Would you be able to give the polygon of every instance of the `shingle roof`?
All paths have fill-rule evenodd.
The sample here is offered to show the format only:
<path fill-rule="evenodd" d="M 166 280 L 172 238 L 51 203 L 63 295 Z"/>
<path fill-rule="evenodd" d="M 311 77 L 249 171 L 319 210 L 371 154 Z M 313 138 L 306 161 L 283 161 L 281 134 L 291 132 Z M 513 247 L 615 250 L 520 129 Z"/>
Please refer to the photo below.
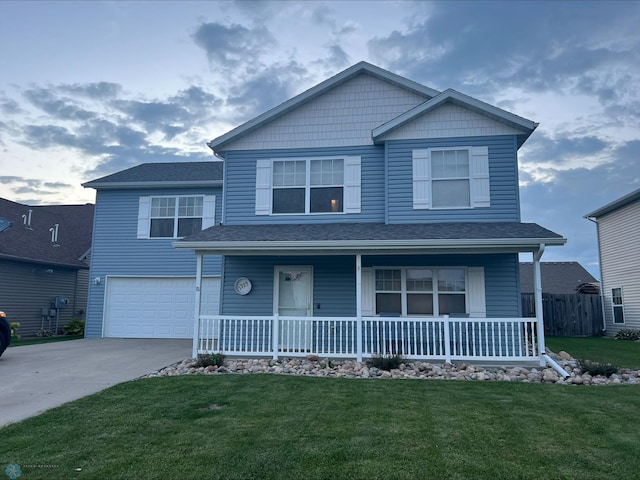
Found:
<path fill-rule="evenodd" d="M 84 183 L 83 187 L 98 188 L 127 188 L 148 187 L 160 185 L 168 187 L 181 185 L 188 186 L 221 184 L 223 176 L 223 161 L 207 161 L 205 162 L 176 162 L 154 163 L 144 163 L 128 169 Z"/>
<path fill-rule="evenodd" d="M 566 241 L 563 237 L 536 224 L 510 222 L 506 223 L 492 222 L 484 223 L 461 223 L 395 224 L 361 223 L 334 223 L 295 225 L 290 224 L 278 225 L 271 224 L 259 225 L 218 225 L 173 243 L 178 248 L 233 250 L 245 248 L 250 251 L 252 247 L 269 250 L 269 244 L 275 246 L 290 245 L 294 250 L 297 244 L 303 248 L 330 249 L 346 245 L 350 250 L 371 247 L 375 244 L 390 248 L 395 244 L 409 247 L 414 244 L 416 248 L 441 247 L 471 247 L 475 245 L 490 248 L 494 245 L 504 247 L 518 245 L 529 247 L 541 243 L 561 245 Z"/>
<path fill-rule="evenodd" d="M 542 289 L 544 293 L 563 294 L 573 294 L 577 293 L 577 287 L 584 283 L 592 283 L 597 281 L 579 262 L 540 262 Z M 520 265 L 520 291 L 523 293 L 534 293 L 533 280 L 533 263 L 529 262 L 522 262 Z"/>
<path fill-rule="evenodd" d="M 94 204 L 76 205 L 28 206 L 0 198 L 0 216 L 11 222 L 11 226 L 0 232 L 0 257 L 11 259 L 86 268 L 87 264 L 79 259 L 91 248 L 94 208 Z M 58 223 L 57 243 L 52 243 L 52 235 L 51 228 L 55 228 Z M 30 226 L 25 225 L 22 215 L 28 216 L 31 209 L 31 221 Z"/>

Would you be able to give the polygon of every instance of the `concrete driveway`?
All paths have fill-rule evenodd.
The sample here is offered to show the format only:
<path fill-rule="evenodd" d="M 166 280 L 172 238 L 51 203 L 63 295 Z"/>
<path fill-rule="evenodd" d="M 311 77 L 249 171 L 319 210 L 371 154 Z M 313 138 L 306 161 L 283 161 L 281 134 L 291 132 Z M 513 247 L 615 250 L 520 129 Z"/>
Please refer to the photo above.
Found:
<path fill-rule="evenodd" d="M 22 420 L 59 405 L 97 392 L 114 385 L 131 380 L 191 356 L 192 341 L 180 339 L 106 339 L 84 339 L 15 347 L 9 347 L 0 358 L 0 427 Z"/>

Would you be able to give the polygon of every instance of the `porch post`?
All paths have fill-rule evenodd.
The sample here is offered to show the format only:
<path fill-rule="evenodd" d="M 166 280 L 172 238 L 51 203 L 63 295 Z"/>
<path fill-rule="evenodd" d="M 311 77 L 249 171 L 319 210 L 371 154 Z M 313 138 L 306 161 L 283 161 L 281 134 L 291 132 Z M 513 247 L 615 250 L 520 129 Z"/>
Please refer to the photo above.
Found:
<path fill-rule="evenodd" d="M 356 254 L 356 345 L 357 361 L 362 362 L 362 281 L 361 276 L 362 270 L 361 261 L 361 254 Z"/>
<path fill-rule="evenodd" d="M 543 307 L 542 296 L 540 261 L 545 249 L 545 244 L 540 244 L 539 250 L 533 253 L 533 266 L 535 301 L 535 306 L 538 340 L 538 349 L 540 365 L 544 366 L 546 363 L 543 356 L 546 352 L 544 332 Z"/>
<path fill-rule="evenodd" d="M 200 333 L 199 328 L 200 324 L 201 302 L 202 274 L 203 256 L 202 254 L 196 254 L 196 268 L 195 291 L 195 306 L 193 338 L 192 353 L 192 357 L 197 357 L 198 351 L 198 345 Z"/>
<path fill-rule="evenodd" d="M 272 328 L 273 334 L 272 344 L 273 352 L 273 360 L 278 360 L 279 342 L 279 316 L 276 312 L 273 317 L 273 330 Z"/>

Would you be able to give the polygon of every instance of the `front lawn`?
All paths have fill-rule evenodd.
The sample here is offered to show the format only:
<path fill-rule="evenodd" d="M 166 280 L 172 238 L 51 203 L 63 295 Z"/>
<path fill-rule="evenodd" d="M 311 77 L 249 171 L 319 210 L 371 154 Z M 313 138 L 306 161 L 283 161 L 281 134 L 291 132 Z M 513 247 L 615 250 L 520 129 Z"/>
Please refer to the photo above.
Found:
<path fill-rule="evenodd" d="M 85 338 L 83 335 L 60 335 L 62 336 L 40 337 L 32 337 L 16 339 L 12 339 L 11 343 L 8 347 L 14 347 L 28 345 L 49 343 L 74 340 Z"/>
<path fill-rule="evenodd" d="M 57 478 L 76 479 L 287 479 L 607 479 L 630 478 L 640 472 L 640 433 L 636 420 L 640 407 L 640 386 L 595 387 L 521 383 L 319 378 L 270 375 L 224 375 L 152 378 L 125 383 L 0 430 L 0 465 L 20 464 L 24 480 Z"/>
<path fill-rule="evenodd" d="M 546 344 L 553 352 L 557 353 L 563 350 L 570 354 L 577 359 L 587 359 L 592 361 L 610 363 L 622 367 L 633 369 L 640 369 L 640 342 L 621 340 L 617 340 L 607 337 L 588 337 L 584 338 L 568 337 L 545 337 Z"/>

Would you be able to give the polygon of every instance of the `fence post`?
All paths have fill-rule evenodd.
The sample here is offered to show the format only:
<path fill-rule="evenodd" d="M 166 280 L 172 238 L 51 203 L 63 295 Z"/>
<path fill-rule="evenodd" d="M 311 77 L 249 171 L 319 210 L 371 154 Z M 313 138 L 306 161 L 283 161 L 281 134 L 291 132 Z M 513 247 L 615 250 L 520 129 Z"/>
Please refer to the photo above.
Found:
<path fill-rule="evenodd" d="M 444 344 L 445 352 L 445 360 L 447 363 L 451 363 L 451 356 L 450 333 L 450 328 L 449 315 L 444 315 L 444 338 L 445 346 Z"/>
<path fill-rule="evenodd" d="M 279 342 L 279 315 L 275 314 L 273 317 L 273 360 L 278 360 Z"/>

